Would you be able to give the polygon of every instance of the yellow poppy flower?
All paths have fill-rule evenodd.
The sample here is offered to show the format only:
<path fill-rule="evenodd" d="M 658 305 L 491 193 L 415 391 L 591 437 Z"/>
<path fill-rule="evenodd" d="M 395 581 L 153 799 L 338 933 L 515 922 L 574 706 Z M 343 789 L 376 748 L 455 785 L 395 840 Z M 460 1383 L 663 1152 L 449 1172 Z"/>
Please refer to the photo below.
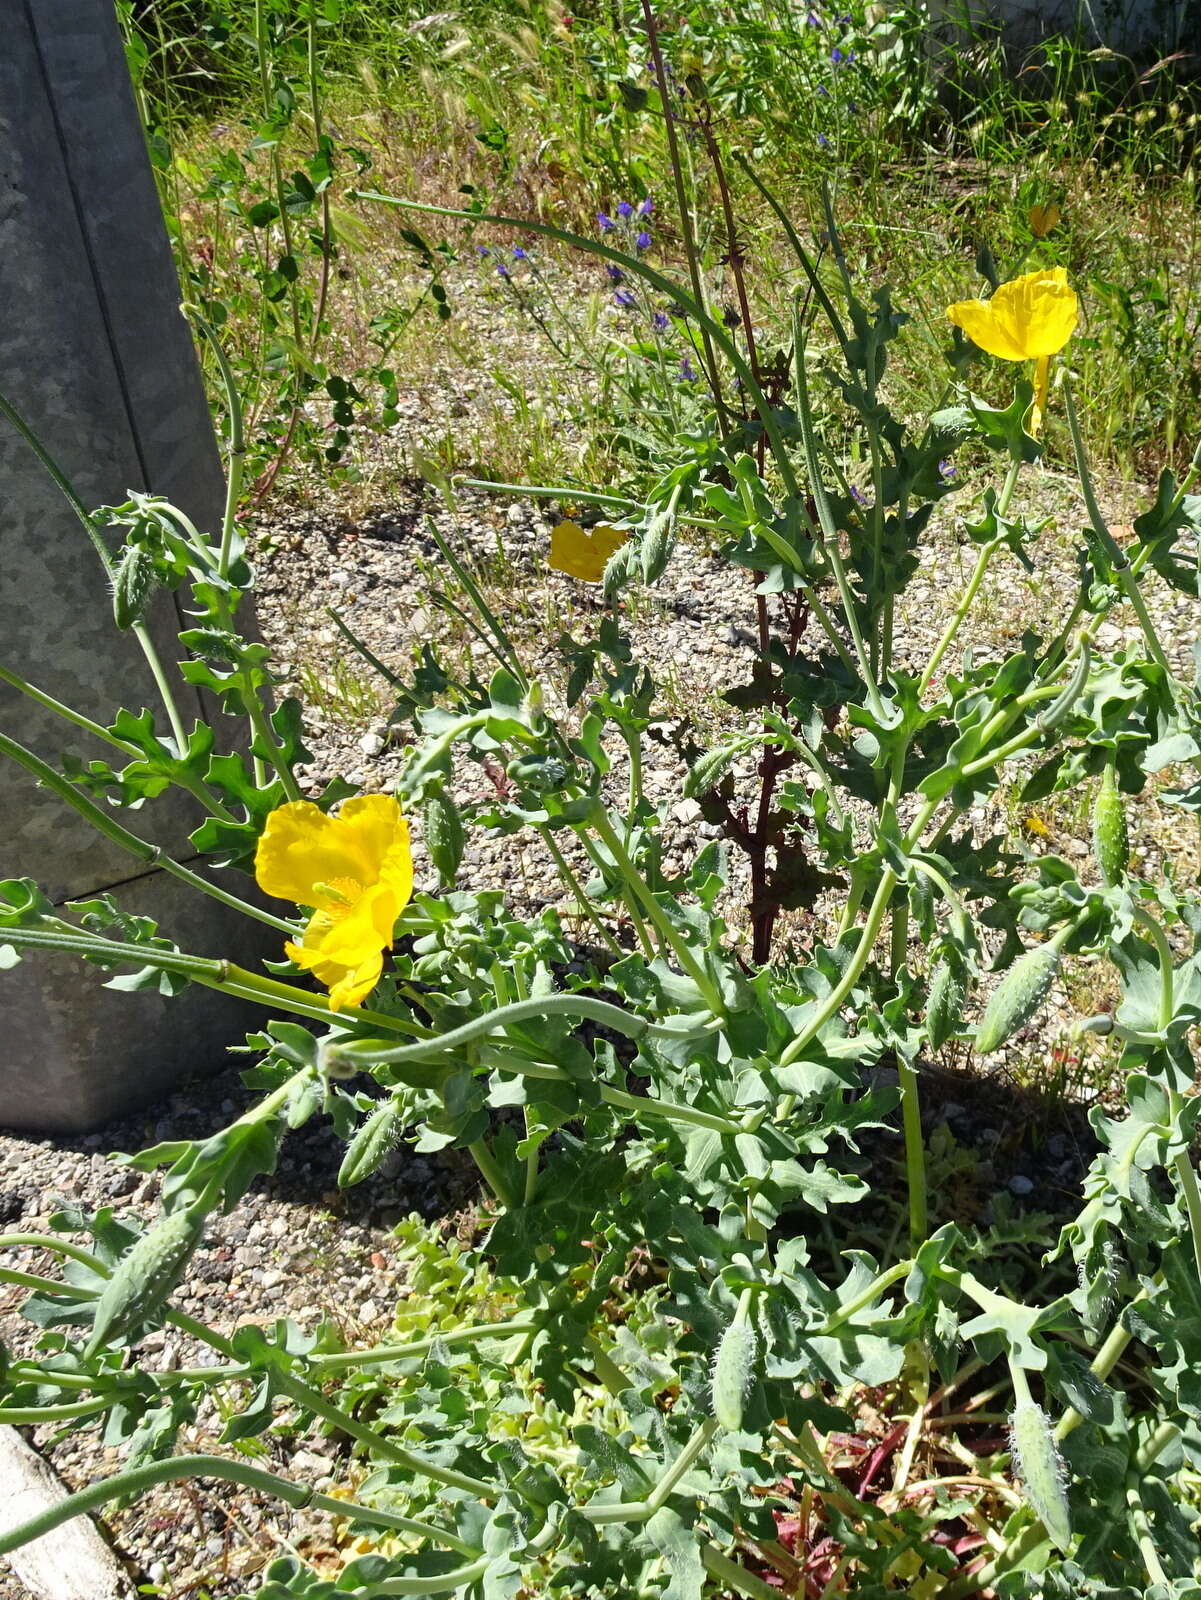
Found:
<path fill-rule="evenodd" d="M 1078 298 L 1068 284 L 1064 267 L 1028 273 L 999 286 L 988 301 L 974 299 L 955 303 L 946 309 L 949 320 L 964 331 L 981 349 L 1002 359 L 1014 361 L 1037 360 L 1033 427 L 1036 431 L 1046 399 L 1050 358 L 1067 344 L 1078 324 Z"/>
<path fill-rule="evenodd" d="M 573 521 L 565 520 L 555 526 L 551 534 L 549 563 L 552 568 L 587 582 L 600 582 L 609 559 L 628 539 L 628 532 L 618 530 L 606 524 L 599 524 L 587 531 Z"/>
<path fill-rule="evenodd" d="M 255 877 L 264 893 L 314 908 L 299 944 L 286 943 L 287 955 L 329 987 L 331 1011 L 360 1005 L 381 977 L 384 952 L 392 946 L 394 923 L 412 895 L 413 875 L 408 826 L 395 797 L 371 793 L 349 799 L 333 817 L 306 800 L 284 804 L 270 814 L 256 850 Z"/>

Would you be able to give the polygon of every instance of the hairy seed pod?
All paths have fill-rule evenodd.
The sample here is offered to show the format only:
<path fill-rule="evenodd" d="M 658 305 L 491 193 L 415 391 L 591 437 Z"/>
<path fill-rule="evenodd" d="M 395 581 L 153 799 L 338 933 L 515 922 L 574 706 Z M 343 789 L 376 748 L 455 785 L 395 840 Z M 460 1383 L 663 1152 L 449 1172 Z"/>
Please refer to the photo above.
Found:
<path fill-rule="evenodd" d="M 1109 887 L 1117 886 L 1124 880 L 1129 860 L 1129 840 L 1124 801 L 1117 787 L 1115 770 L 1112 763 L 1106 766 L 1094 805 L 1092 824 L 1092 832 L 1094 851 L 1103 881 Z"/>
<path fill-rule="evenodd" d="M 742 1425 L 744 1406 L 753 1381 L 758 1345 L 756 1334 L 748 1322 L 736 1316 L 723 1333 L 715 1355 L 712 1376 L 712 1403 L 713 1415 L 721 1427 L 729 1431 L 739 1431 Z"/>
<path fill-rule="evenodd" d="M 445 791 L 436 791 L 425 801 L 423 814 L 426 843 L 431 859 L 444 885 L 452 885 L 461 860 L 464 847 L 464 831 L 458 809 Z"/>
<path fill-rule="evenodd" d="M 665 516 L 652 523 L 641 543 L 639 553 L 642 579 L 647 584 L 655 582 L 666 570 L 674 545 L 671 520 Z"/>
<path fill-rule="evenodd" d="M 716 747 L 706 752 L 690 768 L 683 785 L 684 797 L 690 799 L 699 798 L 715 787 L 736 758 L 743 747 L 737 744 Z"/>
<path fill-rule="evenodd" d="M 1011 1440 L 1014 1458 L 1030 1503 L 1053 1541 L 1061 1550 L 1066 1550 L 1071 1540 L 1070 1510 L 1064 1484 L 1065 1471 L 1047 1415 L 1037 1403 L 1028 1400 L 1017 1403 L 1011 1423 Z"/>
<path fill-rule="evenodd" d="M 337 1177 L 338 1187 L 351 1186 L 367 1178 L 379 1167 L 398 1141 L 404 1125 L 405 1109 L 402 1096 L 382 1103 L 359 1128 L 348 1147 Z"/>
<path fill-rule="evenodd" d="M 926 1012 L 926 1027 L 929 1044 L 935 1049 L 939 1048 L 961 1027 L 967 991 L 967 974 L 961 958 L 956 953 L 945 955 L 938 965 L 930 984 Z"/>
<path fill-rule="evenodd" d="M 122 554 L 113 577 L 113 608 L 116 627 L 127 630 L 140 620 L 155 576 L 153 558 L 142 546 L 128 546 Z"/>
<path fill-rule="evenodd" d="M 1062 945 L 1071 930 L 1066 926 L 1045 944 L 1027 952 L 1013 965 L 990 998 L 976 1033 L 975 1046 L 977 1053 L 983 1055 L 996 1050 L 1031 1020 L 1043 1004 L 1059 965 Z"/>
<path fill-rule="evenodd" d="M 171 1213 L 145 1232 L 121 1259 L 97 1301 L 92 1331 L 86 1353 L 91 1356 L 113 1339 L 125 1335 L 159 1310 L 182 1276 L 202 1234 L 205 1213 L 196 1207 Z"/>

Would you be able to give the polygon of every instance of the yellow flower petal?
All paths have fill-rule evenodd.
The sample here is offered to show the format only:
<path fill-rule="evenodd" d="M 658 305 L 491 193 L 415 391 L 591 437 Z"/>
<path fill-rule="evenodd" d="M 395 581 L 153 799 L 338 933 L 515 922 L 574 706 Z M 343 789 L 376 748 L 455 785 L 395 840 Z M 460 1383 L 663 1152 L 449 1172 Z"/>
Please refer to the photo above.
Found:
<path fill-rule="evenodd" d="M 413 877 L 408 825 L 394 796 L 366 795 L 348 800 L 337 817 L 329 817 L 307 802 L 294 802 L 278 808 L 268 819 L 256 855 L 256 879 L 266 892 L 316 908 L 300 941 L 286 944 L 288 956 L 330 988 L 331 1010 L 360 1004 L 379 980 L 383 965 L 383 952 L 392 946 L 395 921 L 412 895 Z"/>
<path fill-rule="evenodd" d="M 255 878 L 265 893 L 303 905 L 316 905 L 320 897 L 314 885 L 348 879 L 362 882 L 363 863 L 352 835 L 338 828 L 337 821 L 306 800 L 281 805 L 269 815 L 256 849 Z"/>
<path fill-rule="evenodd" d="M 1068 342 L 1078 323 L 1078 298 L 1068 284 L 1065 268 L 1029 273 L 999 286 L 989 301 L 971 300 L 956 303 L 947 308 L 947 317 L 986 352 L 1003 359 L 1016 361 L 1054 354 Z"/>
<path fill-rule="evenodd" d="M 552 568 L 587 582 L 600 582 L 610 557 L 628 540 L 628 532 L 615 529 L 605 523 L 586 531 L 577 523 L 566 520 L 556 525 L 551 534 L 549 563 Z"/>

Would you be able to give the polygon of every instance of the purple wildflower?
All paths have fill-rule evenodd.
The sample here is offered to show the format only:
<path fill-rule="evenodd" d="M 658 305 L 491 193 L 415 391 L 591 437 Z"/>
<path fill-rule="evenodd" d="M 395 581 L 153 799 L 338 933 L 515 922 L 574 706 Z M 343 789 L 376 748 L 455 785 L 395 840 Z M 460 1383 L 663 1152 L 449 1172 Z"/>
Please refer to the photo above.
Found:
<path fill-rule="evenodd" d="M 485 258 L 489 257 L 491 253 L 488 247 L 481 245 L 477 245 L 476 248 L 477 255 L 482 258 Z"/>
<path fill-rule="evenodd" d="M 842 65 L 846 59 L 842 50 L 835 46 L 831 51 L 831 61 L 836 66 Z"/>
<path fill-rule="evenodd" d="M 816 136 L 818 146 L 823 149 L 829 148 L 829 139 L 824 133 L 820 133 Z"/>
<path fill-rule="evenodd" d="M 652 328 L 657 332 L 665 332 L 669 329 L 670 323 L 667 314 L 661 311 L 654 312 L 652 320 Z"/>
<path fill-rule="evenodd" d="M 513 259 L 522 261 L 529 259 L 527 253 L 521 246 L 515 246 L 512 251 Z"/>
<path fill-rule="evenodd" d="M 851 495 L 854 501 L 861 506 L 866 506 L 867 502 L 866 497 L 857 486 L 851 484 L 850 491 Z"/>
<path fill-rule="evenodd" d="M 624 281 L 625 275 L 621 269 L 611 263 L 606 266 L 607 274 L 610 280 L 615 283 L 620 283 Z"/>
<path fill-rule="evenodd" d="M 631 203 L 625 200 L 618 202 L 616 209 L 619 217 L 626 219 L 632 215 L 634 209 Z"/>
<path fill-rule="evenodd" d="M 940 475 L 944 481 L 949 481 L 953 479 L 957 476 L 957 470 L 953 463 L 950 459 L 941 459 L 938 464 L 938 468 Z"/>
<path fill-rule="evenodd" d="M 652 242 L 650 232 L 643 230 L 638 233 L 635 240 L 635 246 L 637 250 L 642 251 L 648 250 L 651 246 Z"/>
<path fill-rule="evenodd" d="M 817 87 L 817 92 L 820 96 L 828 98 L 829 96 L 829 90 L 826 85 L 820 83 Z"/>
<path fill-rule="evenodd" d="M 638 207 L 638 214 L 643 217 L 650 216 L 654 210 L 654 204 L 653 197 L 648 194 L 640 203 Z"/>
<path fill-rule="evenodd" d="M 597 221 L 602 233 L 613 231 L 616 225 L 611 218 L 604 212 L 597 213 Z"/>
<path fill-rule="evenodd" d="M 680 380 L 686 382 L 692 382 L 697 380 L 697 374 L 688 357 L 686 356 L 682 358 L 680 366 Z"/>
<path fill-rule="evenodd" d="M 741 318 L 737 312 L 732 308 L 726 307 L 722 313 L 722 320 L 725 326 L 731 328 L 737 328 L 741 323 Z"/>
<path fill-rule="evenodd" d="M 628 290 L 618 290 L 613 297 L 614 304 L 624 308 L 633 308 L 636 304 L 635 296 Z"/>
<path fill-rule="evenodd" d="M 497 275 L 503 279 L 507 280 L 511 278 L 511 274 L 507 265 L 502 262 L 496 267 Z"/>
<path fill-rule="evenodd" d="M 807 18 L 807 26 L 816 28 L 821 26 L 821 18 L 813 11 L 809 11 Z"/>

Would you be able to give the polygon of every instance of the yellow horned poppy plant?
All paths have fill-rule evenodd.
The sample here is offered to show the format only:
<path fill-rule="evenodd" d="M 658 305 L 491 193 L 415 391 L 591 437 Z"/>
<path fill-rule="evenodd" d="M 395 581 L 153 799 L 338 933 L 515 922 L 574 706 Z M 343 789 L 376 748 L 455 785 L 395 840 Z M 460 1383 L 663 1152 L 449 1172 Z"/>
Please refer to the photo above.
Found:
<path fill-rule="evenodd" d="M 964 331 L 981 349 L 1002 359 L 1014 361 L 1036 360 L 1034 427 L 1041 416 L 1048 387 L 1050 358 L 1067 344 L 1078 324 L 1078 298 L 1067 282 L 1066 269 L 1056 268 L 1028 273 L 999 286 L 989 300 L 974 299 L 958 302 L 946 308 L 949 320 Z"/>
<path fill-rule="evenodd" d="M 289 956 L 330 988 L 330 1010 L 360 1005 L 381 977 L 384 952 L 392 946 L 394 923 L 412 895 L 413 874 L 408 825 L 393 796 L 373 794 L 348 799 L 337 816 L 330 816 L 308 801 L 285 803 L 270 814 L 256 850 L 255 878 L 265 893 L 314 909 L 300 942 L 285 945 Z"/>
<path fill-rule="evenodd" d="M 569 519 L 555 525 L 551 535 L 549 563 L 552 568 L 587 582 L 600 582 L 610 557 L 628 540 L 629 534 L 600 523 L 588 531 Z"/>

